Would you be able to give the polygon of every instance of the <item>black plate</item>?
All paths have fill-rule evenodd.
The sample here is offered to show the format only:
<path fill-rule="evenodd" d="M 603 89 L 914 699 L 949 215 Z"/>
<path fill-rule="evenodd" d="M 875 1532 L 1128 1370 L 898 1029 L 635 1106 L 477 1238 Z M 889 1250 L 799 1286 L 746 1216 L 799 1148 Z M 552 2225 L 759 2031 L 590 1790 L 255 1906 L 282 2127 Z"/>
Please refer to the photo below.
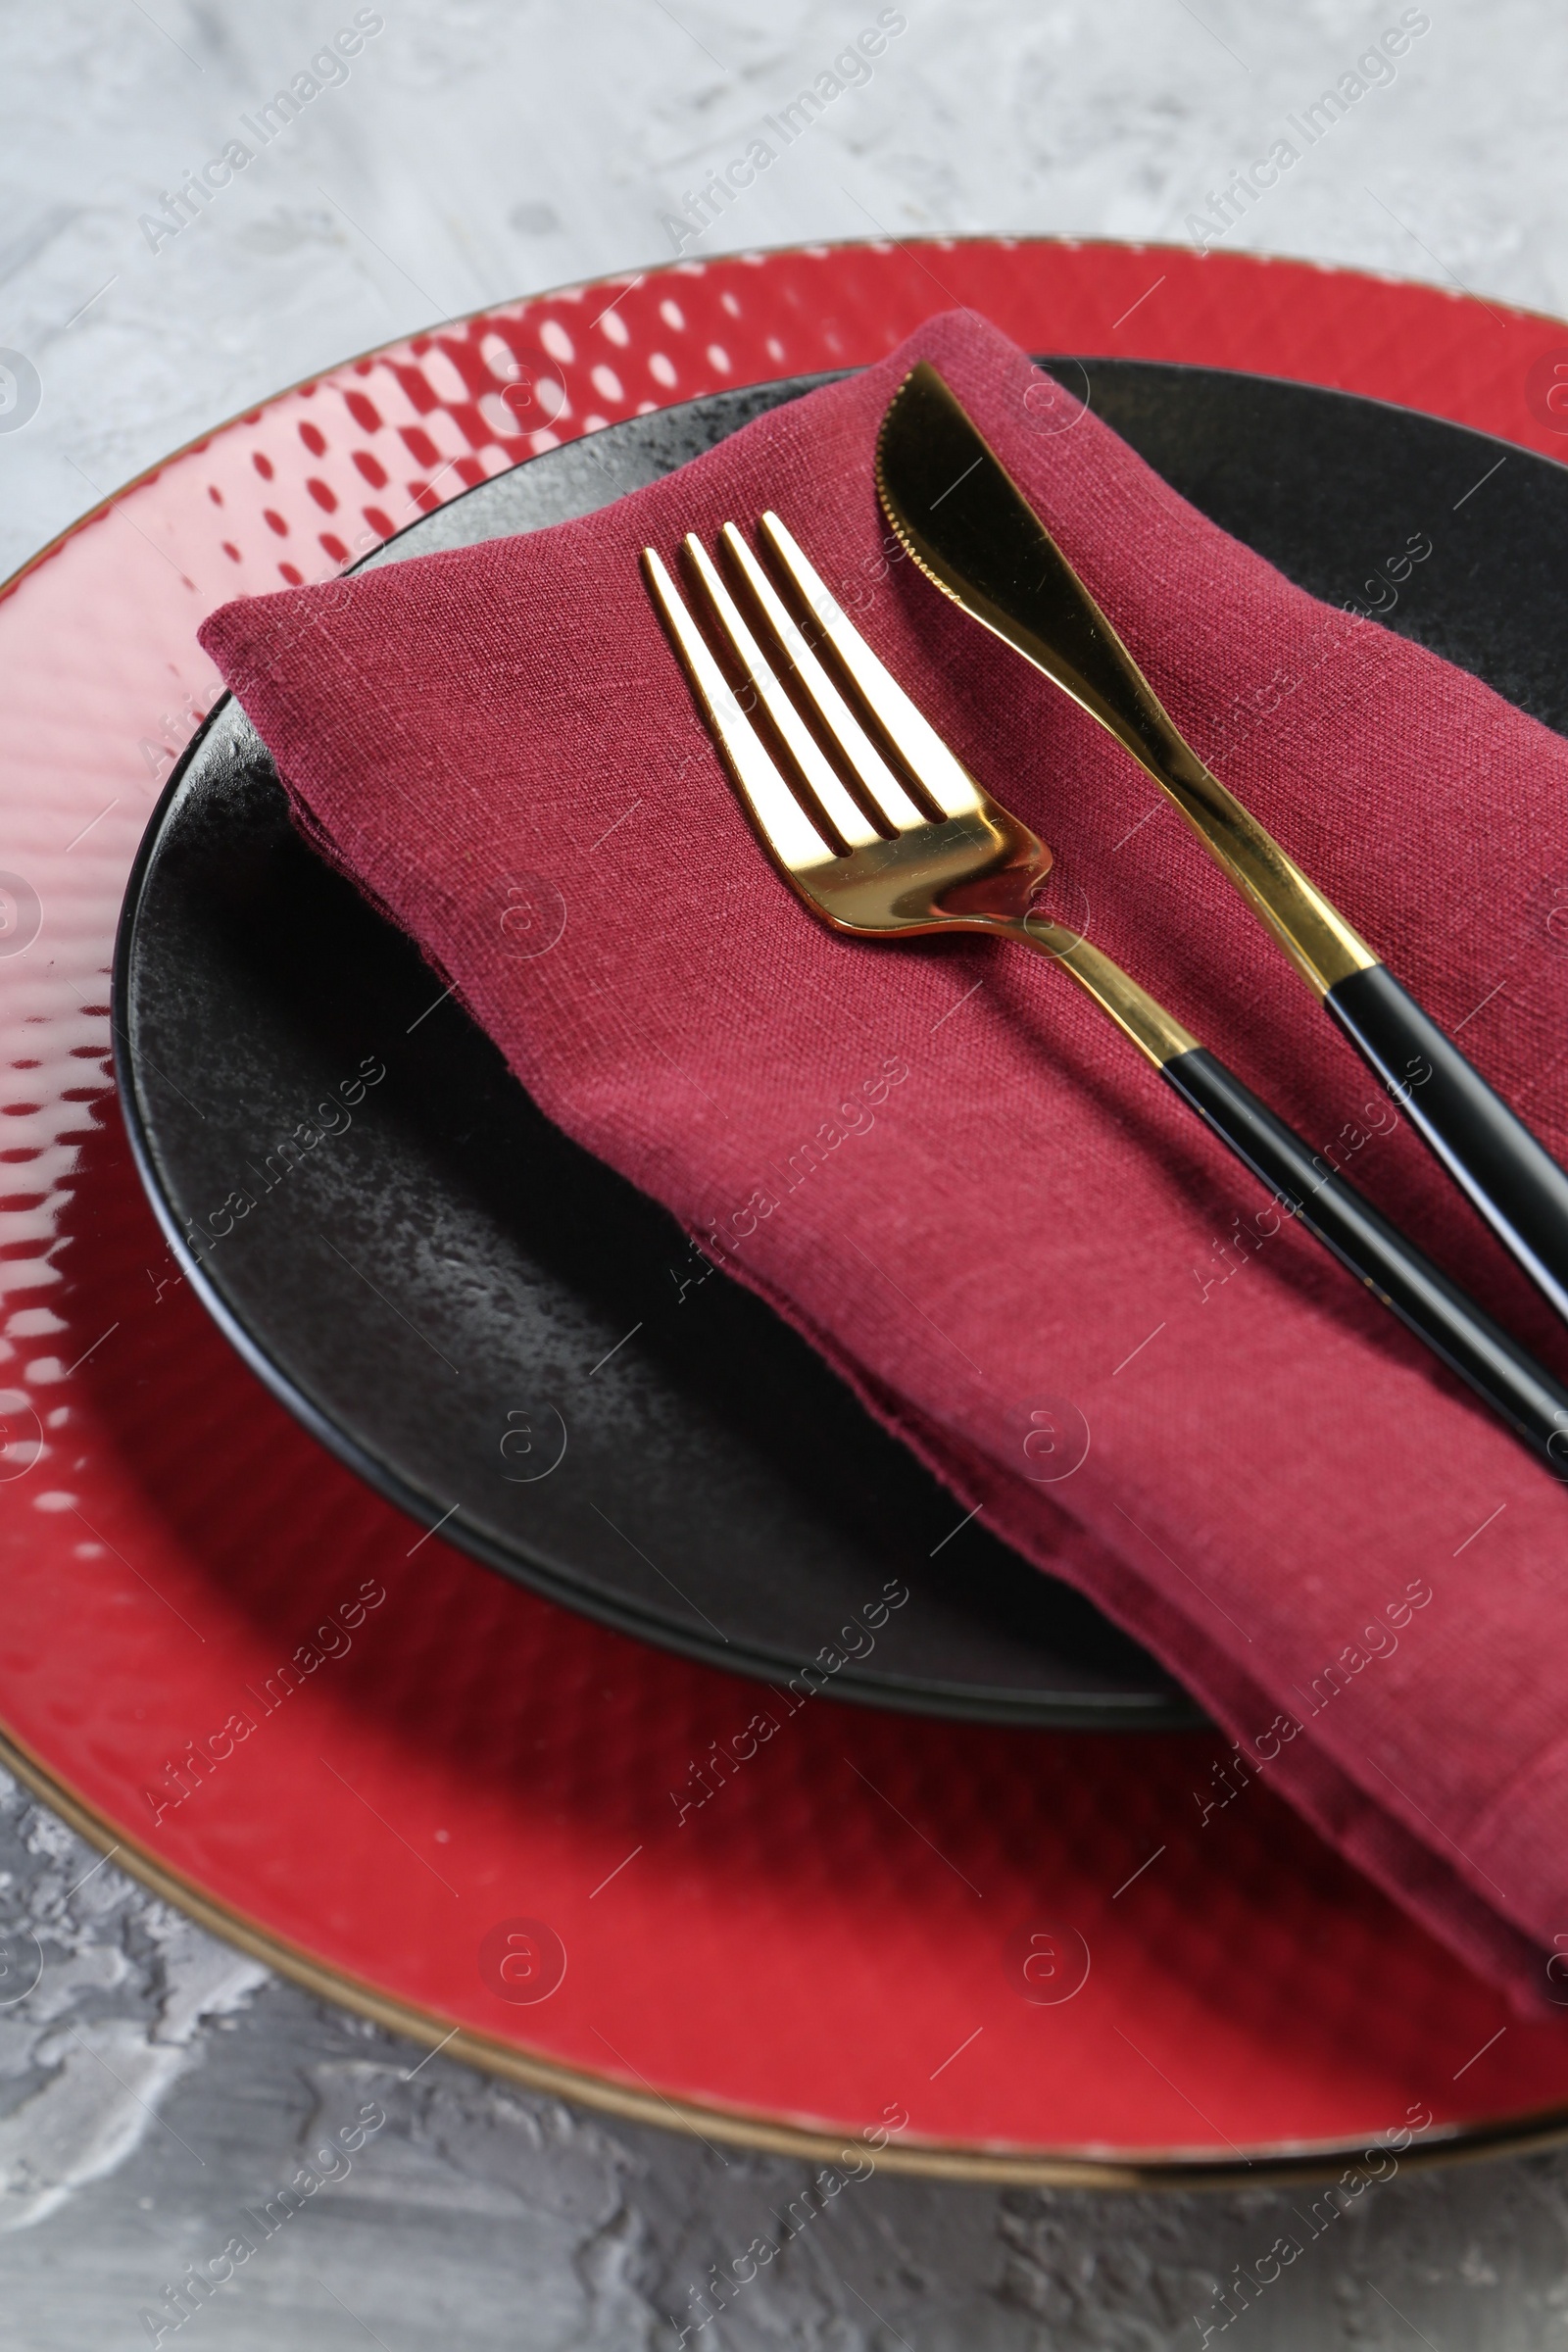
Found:
<path fill-rule="evenodd" d="M 319 1438 L 420 1523 L 558 1600 L 655 1642 L 776 1681 L 794 1673 L 897 1580 L 912 1594 L 876 1632 L 874 1650 L 832 1677 L 838 1695 L 918 1711 L 1033 1724 L 1161 1727 L 1201 1720 L 1160 1669 L 1075 1593 L 992 1539 L 888 1436 L 795 1334 L 722 1276 L 676 1299 L 691 1255 L 671 1218 L 544 1120 L 484 1037 L 436 988 L 417 952 L 317 858 L 292 828 L 270 760 L 235 704 L 224 699 L 171 780 L 130 880 L 116 956 L 116 1036 L 122 1099 L 143 1177 L 168 1230 L 210 1229 L 236 1191 L 256 1200 L 195 1271 L 204 1299 L 255 1369 Z M 1187 498 L 1307 588 L 1338 603 L 1422 529 L 1436 552 L 1405 583 L 1390 620 L 1560 729 L 1568 723 L 1568 686 L 1556 637 L 1568 584 L 1568 471 L 1519 450 L 1469 499 L 1504 446 L 1451 425 L 1343 394 L 1215 371 L 1119 362 L 1060 363 L 1057 370 Z M 375 564 L 524 530 L 589 512 L 684 462 L 818 377 L 726 394 L 618 425 L 475 488 L 377 551 Z M 387 1070 L 341 1132 L 281 1177 L 277 1147 L 367 1060 Z"/>

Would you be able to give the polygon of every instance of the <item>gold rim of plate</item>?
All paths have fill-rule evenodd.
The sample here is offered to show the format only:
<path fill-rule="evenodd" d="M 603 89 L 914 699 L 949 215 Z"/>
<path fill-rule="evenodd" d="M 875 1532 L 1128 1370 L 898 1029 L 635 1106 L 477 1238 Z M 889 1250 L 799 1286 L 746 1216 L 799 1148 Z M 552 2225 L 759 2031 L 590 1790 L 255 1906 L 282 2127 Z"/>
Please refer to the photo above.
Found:
<path fill-rule="evenodd" d="M 834 2162 L 854 2143 L 858 2160 L 869 2152 L 851 2128 L 831 2130 L 629 2085 L 472 2030 L 390 1993 L 288 1940 L 171 1867 L 55 1774 L 6 1726 L 0 1722 L 0 1765 L 85 1839 L 154 1894 L 302 1988 L 398 2034 L 536 2091 L 639 2124 L 802 2161 Z M 1178 2148 L 1130 2156 L 1087 2149 L 1042 2150 L 927 2140 L 888 2143 L 871 2162 L 891 2174 L 968 2182 L 1122 2192 L 1310 2183 L 1329 2180 L 1364 2153 L 1395 2154 L 1375 2137 L 1259 2144 L 1224 2158 Z M 1396 2153 L 1396 2170 L 1534 2151 L 1568 2141 L 1568 2106 L 1522 2115 L 1492 2117 L 1436 2129 L 1430 2138 Z"/>

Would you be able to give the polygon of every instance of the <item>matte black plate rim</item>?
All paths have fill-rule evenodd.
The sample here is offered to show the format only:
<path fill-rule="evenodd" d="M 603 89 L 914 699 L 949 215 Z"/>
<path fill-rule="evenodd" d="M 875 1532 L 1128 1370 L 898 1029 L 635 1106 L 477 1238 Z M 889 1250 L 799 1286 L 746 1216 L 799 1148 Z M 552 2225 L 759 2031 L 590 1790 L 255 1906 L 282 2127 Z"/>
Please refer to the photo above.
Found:
<path fill-rule="evenodd" d="M 236 699 L 225 690 L 185 746 L 150 816 L 130 868 L 118 923 L 111 976 L 111 1026 L 116 1082 L 133 1161 L 155 1215 L 197 1298 L 246 1365 L 313 1438 L 426 1533 L 439 1501 L 407 1479 L 397 1466 L 337 1423 L 275 1358 L 185 1247 L 183 1231 L 165 1186 L 129 1037 L 130 967 L 148 878 L 162 843 L 167 817 L 206 738 Z M 1158 1731 L 1204 1729 L 1208 1718 L 1183 1693 L 1029 1693 L 969 1682 L 955 1686 L 884 1672 L 874 1680 L 845 1666 L 834 1676 L 828 1695 L 892 1712 L 1024 1730 Z M 800 1660 L 742 1641 L 729 1642 L 720 1656 L 710 1642 L 600 1587 L 588 1592 L 526 1548 L 497 1544 L 459 1513 L 441 1529 L 443 1539 L 514 1582 L 525 1567 L 527 1586 L 555 1603 L 640 1642 L 764 1683 L 784 1682 L 801 1671 Z M 368 554 L 355 569 L 372 564 L 418 521 Z M 703 405 L 704 395 L 661 414 Z"/>

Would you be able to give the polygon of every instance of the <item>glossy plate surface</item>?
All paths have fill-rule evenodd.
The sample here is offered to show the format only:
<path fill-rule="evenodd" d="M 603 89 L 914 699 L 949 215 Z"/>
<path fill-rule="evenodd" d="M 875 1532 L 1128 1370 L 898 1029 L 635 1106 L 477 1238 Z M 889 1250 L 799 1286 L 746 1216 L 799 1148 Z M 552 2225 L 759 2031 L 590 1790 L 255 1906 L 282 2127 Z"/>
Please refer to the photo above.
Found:
<path fill-rule="evenodd" d="M 193 630 L 228 595 L 320 574 L 536 449 L 670 400 L 873 360 L 942 303 L 969 300 L 1024 344 L 1317 378 L 1551 451 L 1561 447 L 1536 392 L 1568 329 L 1404 286 L 1233 257 L 982 242 L 758 256 L 543 298 L 365 360 L 225 427 L 74 531 L 0 601 L 0 1406 L 1 1724 L 15 1764 L 128 1867 L 279 1964 L 435 2043 L 578 2097 L 722 2137 L 833 2151 L 891 2110 L 908 2116 L 882 2162 L 1052 2179 L 1260 2173 L 1389 2132 L 1430 2109 L 1421 2148 L 1540 2135 L 1568 2115 L 1568 2033 L 1518 2019 L 1333 1857 L 1255 1782 L 1223 1802 L 1225 1745 L 1208 1732 L 1127 1738 L 924 1721 L 816 1699 L 792 1711 L 751 1682 L 628 1639 L 491 1573 L 373 1495 L 268 1396 L 180 1279 L 137 1183 L 109 1076 L 108 974 L 117 913 L 141 832 L 214 681 Z M 1396 542 L 1423 527 L 1488 603 L 1517 561 L 1522 603 L 1548 595 L 1551 575 L 1509 554 L 1511 456 L 1485 491 L 1429 467 Z M 1183 484 L 1223 520 L 1230 451 L 1219 427 Z M 1352 573 L 1306 583 L 1348 595 L 1389 549 L 1351 514 Z M 1309 494 L 1297 445 L 1278 451 L 1279 511 Z M 499 1973 L 514 1932 L 540 1957 L 532 1983 Z M 1513 692 L 1550 693 L 1521 637 Z M 516 430 L 521 386 L 549 418 Z"/>

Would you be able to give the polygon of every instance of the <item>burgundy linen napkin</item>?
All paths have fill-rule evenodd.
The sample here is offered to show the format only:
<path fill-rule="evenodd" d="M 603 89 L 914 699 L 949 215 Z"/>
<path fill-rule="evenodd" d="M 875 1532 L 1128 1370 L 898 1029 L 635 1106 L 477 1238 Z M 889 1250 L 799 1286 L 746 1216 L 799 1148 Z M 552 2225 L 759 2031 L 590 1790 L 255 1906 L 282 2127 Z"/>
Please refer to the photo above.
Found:
<path fill-rule="evenodd" d="M 1529 1342 L 1562 1364 L 1553 1323 L 1154 788 L 1092 722 L 900 561 L 877 514 L 870 460 L 881 412 L 915 358 L 934 361 L 994 443 L 1192 740 L 1561 1157 L 1568 1153 L 1564 952 L 1550 927 L 1568 744 L 1425 651 L 1306 595 L 1204 519 L 989 324 L 957 312 L 932 320 L 880 366 L 764 416 L 678 473 L 582 521 L 223 608 L 201 636 L 270 750 L 312 838 L 416 940 L 552 1119 L 671 1209 L 708 1253 L 785 1314 L 998 1535 L 1081 1589 L 1167 1663 L 1234 1737 L 1233 1782 L 1260 1774 L 1462 1955 L 1526 2000 L 1548 1992 L 1542 1954 L 1568 1926 L 1568 1496 L 1426 1352 L 1264 1197 L 1094 1007 L 1048 962 L 990 942 L 888 947 L 833 936 L 804 911 L 759 851 L 641 584 L 638 551 L 777 508 L 878 652 L 986 786 L 1057 852 L 1049 895 Z M 1447 506 L 1410 518 L 1441 562 L 1458 559 Z"/>

